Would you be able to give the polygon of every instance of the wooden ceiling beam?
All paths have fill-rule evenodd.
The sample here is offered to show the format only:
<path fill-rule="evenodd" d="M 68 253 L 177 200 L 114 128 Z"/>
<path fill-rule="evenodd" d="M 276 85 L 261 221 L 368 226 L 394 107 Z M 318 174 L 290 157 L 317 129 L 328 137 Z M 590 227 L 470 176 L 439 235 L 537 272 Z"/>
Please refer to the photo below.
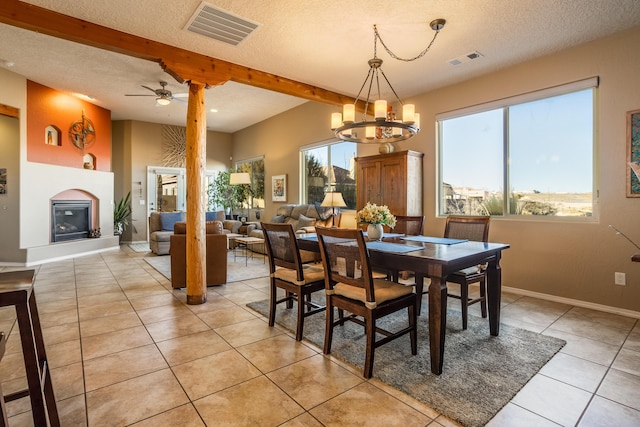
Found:
<path fill-rule="evenodd" d="M 0 22 L 17 27 L 90 46 L 142 59 L 156 62 L 179 82 L 192 81 L 211 86 L 222 84 L 229 80 L 309 100 L 337 106 L 353 102 L 352 97 L 272 74 L 239 65 L 113 29 L 16 0 L 1 0 L 0 5 Z"/>

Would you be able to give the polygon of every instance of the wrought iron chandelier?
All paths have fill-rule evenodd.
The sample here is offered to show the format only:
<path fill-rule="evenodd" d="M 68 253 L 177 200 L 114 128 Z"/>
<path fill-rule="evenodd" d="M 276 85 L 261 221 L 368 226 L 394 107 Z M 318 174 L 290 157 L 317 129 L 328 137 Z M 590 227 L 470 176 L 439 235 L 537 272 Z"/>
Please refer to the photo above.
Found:
<path fill-rule="evenodd" d="M 331 128 L 337 138 L 346 141 L 360 143 L 389 143 L 405 140 L 412 137 L 420 131 L 420 120 L 414 104 L 403 104 L 381 67 L 383 62 L 377 55 L 377 43 L 378 39 L 386 51 L 392 58 L 402 61 L 410 62 L 420 58 L 428 52 L 440 31 L 446 23 L 445 19 L 434 19 L 430 24 L 431 29 L 435 31 L 434 37 L 426 48 L 415 57 L 406 59 L 397 56 L 387 47 L 378 32 L 376 25 L 373 26 L 374 32 L 374 57 L 368 61 L 369 71 L 353 103 L 344 105 L 342 113 L 332 113 L 331 120 Z M 398 104 L 402 106 L 402 119 L 398 119 L 391 107 L 381 96 L 379 79 L 380 73 L 391 90 Z M 377 92 L 377 98 L 374 103 L 374 120 L 367 120 L 367 113 L 370 108 L 371 91 L 374 86 L 374 81 Z M 359 102 L 364 102 L 362 120 L 356 121 L 356 107 Z M 361 99 L 361 95 L 366 85 L 368 88 L 366 99 Z"/>

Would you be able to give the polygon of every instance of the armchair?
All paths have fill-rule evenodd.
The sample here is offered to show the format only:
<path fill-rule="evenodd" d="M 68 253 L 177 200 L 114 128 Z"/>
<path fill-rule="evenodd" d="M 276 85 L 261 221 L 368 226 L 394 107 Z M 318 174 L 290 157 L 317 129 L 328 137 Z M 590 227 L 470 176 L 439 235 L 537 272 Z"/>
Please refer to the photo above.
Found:
<path fill-rule="evenodd" d="M 207 286 L 225 284 L 227 277 L 227 237 L 223 230 L 221 221 L 210 221 L 206 223 L 206 260 L 205 264 L 206 272 L 206 280 Z M 174 233 L 170 238 L 171 274 L 172 288 L 180 288 L 186 286 L 186 222 L 177 222 L 174 226 Z"/>

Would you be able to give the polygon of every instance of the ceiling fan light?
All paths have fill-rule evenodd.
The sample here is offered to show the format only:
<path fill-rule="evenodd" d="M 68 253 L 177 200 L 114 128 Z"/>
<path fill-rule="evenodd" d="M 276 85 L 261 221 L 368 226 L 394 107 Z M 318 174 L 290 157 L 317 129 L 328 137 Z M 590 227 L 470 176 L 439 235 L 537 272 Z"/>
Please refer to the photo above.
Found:
<path fill-rule="evenodd" d="M 170 99 L 163 97 L 159 97 L 156 99 L 157 105 L 164 106 L 168 105 L 171 103 Z"/>

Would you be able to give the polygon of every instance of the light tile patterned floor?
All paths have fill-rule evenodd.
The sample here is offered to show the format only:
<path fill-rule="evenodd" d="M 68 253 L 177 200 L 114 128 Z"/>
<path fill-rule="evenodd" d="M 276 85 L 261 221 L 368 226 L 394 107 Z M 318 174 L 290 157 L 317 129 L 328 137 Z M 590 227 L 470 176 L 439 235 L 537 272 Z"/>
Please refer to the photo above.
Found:
<path fill-rule="evenodd" d="M 267 298 L 268 283 L 266 278 L 209 288 L 207 305 L 186 306 L 184 291 L 173 291 L 167 279 L 143 261 L 146 255 L 123 245 L 119 250 L 37 266 L 36 291 L 62 426 L 302 426 L 451 426 L 455 424 L 415 400 L 375 380 L 364 381 L 359 371 L 322 355 L 321 350 L 307 343 L 298 343 L 286 331 L 268 327 L 264 319 L 245 307 L 247 301 Z M 564 339 L 569 343 L 534 377 L 488 425 L 495 426 L 640 426 L 640 325 L 633 319 L 505 293 L 503 297 L 502 322 Z M 0 367 L 0 379 L 5 394 L 26 387 L 17 329 L 12 329 Z M 32 426 L 28 397 L 8 404 L 11 426 Z M 13 309 L 1 309 L 0 330 L 10 331 L 14 322 Z M 450 308 L 459 308 L 458 300 L 450 300 Z"/>

